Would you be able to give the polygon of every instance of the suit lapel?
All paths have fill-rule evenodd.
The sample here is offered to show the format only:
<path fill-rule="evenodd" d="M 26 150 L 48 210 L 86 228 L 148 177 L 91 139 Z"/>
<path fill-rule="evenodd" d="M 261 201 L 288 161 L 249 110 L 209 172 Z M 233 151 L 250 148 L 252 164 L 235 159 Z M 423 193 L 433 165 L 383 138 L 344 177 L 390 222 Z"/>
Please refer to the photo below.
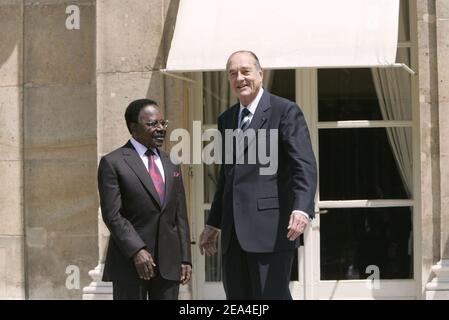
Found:
<path fill-rule="evenodd" d="M 231 113 L 231 117 L 228 117 L 226 121 L 225 129 L 232 128 L 234 131 L 238 126 L 238 119 L 240 107 L 240 105 L 238 102 L 237 104 L 233 106 L 234 110 Z"/>
<path fill-rule="evenodd" d="M 255 131 L 255 135 L 251 137 L 248 139 L 248 143 L 245 144 L 245 151 L 248 147 L 257 136 L 258 134 L 258 129 L 259 129 L 264 125 L 267 120 L 268 116 L 267 116 L 266 112 L 270 107 L 270 94 L 266 91 L 264 91 L 262 96 L 259 102 L 255 113 L 247 130 L 251 129 Z"/>
<path fill-rule="evenodd" d="M 124 160 L 137 176 L 144 186 L 149 192 L 156 201 L 160 209 L 161 205 L 160 201 L 159 196 L 146 168 L 137 152 L 129 141 L 123 148 L 123 154 Z"/>
<path fill-rule="evenodd" d="M 252 129 L 257 131 L 257 130 L 263 126 L 267 119 L 266 112 L 270 107 L 270 94 L 266 91 L 265 90 L 262 96 L 256 109 L 256 111 L 250 124 L 248 129 Z"/>
<path fill-rule="evenodd" d="M 163 208 L 165 208 L 173 193 L 171 191 L 173 187 L 173 185 L 174 165 L 172 164 L 168 154 L 164 152 L 160 151 L 160 156 L 162 164 L 164 169 L 165 181 L 165 200 L 163 206 Z"/>
<path fill-rule="evenodd" d="M 240 103 L 237 103 L 230 109 L 229 114 L 225 120 L 224 129 L 229 129 L 236 130 L 238 126 L 238 119 L 240 107 Z M 232 145 L 233 149 L 232 153 L 233 157 L 233 163 L 237 162 L 236 161 L 236 142 L 235 138 L 231 138 L 233 139 Z M 223 145 L 223 163 L 225 163 L 225 142 Z M 225 139 L 227 133 L 223 132 L 224 136 L 221 138 Z"/>

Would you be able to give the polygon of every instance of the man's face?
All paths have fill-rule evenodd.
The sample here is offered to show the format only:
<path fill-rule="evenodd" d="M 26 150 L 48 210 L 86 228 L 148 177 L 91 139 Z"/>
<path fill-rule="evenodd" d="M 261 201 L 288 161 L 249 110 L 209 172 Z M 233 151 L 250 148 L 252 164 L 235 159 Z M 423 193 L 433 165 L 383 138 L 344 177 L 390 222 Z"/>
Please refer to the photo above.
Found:
<path fill-rule="evenodd" d="M 243 52 L 241 53 L 236 53 L 229 58 L 227 66 L 228 78 L 232 89 L 234 93 L 239 99 L 242 104 L 246 106 L 253 100 L 254 100 L 261 86 L 263 77 L 263 70 L 257 68 L 255 59 L 248 53 Z"/>
<path fill-rule="evenodd" d="M 141 108 L 138 119 L 138 123 L 131 123 L 132 136 L 139 142 L 144 145 L 148 148 L 160 148 L 164 141 L 166 132 L 166 128 L 161 125 L 160 122 L 163 118 L 161 113 L 158 107 L 151 105 Z"/>

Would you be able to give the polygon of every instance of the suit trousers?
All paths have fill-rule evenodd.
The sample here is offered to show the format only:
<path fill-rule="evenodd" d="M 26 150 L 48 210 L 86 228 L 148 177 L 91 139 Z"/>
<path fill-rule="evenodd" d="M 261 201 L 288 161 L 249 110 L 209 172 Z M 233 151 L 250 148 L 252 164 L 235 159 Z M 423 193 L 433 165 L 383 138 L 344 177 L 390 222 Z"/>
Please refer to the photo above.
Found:
<path fill-rule="evenodd" d="M 253 299 L 260 300 L 264 299 L 275 300 L 293 300 L 289 288 L 290 277 L 294 254 L 293 250 L 289 251 L 269 253 L 254 253 L 246 252 L 241 248 L 234 230 L 233 230 L 228 250 L 223 255 L 223 282 L 227 300 L 240 300 Z"/>
<path fill-rule="evenodd" d="M 179 291 L 179 281 L 167 280 L 163 278 L 158 274 L 156 277 L 150 280 L 121 281 L 113 281 L 113 299 L 116 300 L 177 300 Z"/>

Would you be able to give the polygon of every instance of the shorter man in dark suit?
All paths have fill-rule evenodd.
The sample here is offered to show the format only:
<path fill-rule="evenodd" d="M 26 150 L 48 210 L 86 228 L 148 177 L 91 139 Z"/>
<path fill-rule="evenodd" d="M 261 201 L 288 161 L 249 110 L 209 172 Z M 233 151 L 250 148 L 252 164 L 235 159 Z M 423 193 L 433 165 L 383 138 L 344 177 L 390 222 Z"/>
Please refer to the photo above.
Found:
<path fill-rule="evenodd" d="M 191 253 L 189 227 L 187 217 L 185 195 L 180 167 L 171 163 L 169 155 L 159 149 L 162 145 L 166 134 L 167 121 L 163 119 L 161 111 L 154 100 L 141 99 L 132 102 L 128 107 L 125 114 L 126 123 L 132 138 L 122 147 L 108 154 L 101 159 L 98 171 L 98 185 L 103 219 L 111 234 L 106 257 L 103 280 L 113 282 L 113 298 L 142 300 L 151 299 L 178 299 L 179 284 L 185 284 L 191 279 Z"/>

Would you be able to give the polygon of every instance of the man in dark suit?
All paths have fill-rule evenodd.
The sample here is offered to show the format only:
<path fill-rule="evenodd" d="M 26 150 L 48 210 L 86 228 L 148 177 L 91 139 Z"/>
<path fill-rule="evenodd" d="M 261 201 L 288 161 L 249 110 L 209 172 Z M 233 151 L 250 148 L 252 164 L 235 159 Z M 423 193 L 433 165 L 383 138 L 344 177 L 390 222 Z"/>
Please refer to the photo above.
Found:
<path fill-rule="evenodd" d="M 101 158 L 98 171 L 98 184 L 103 219 L 111 234 L 106 257 L 103 280 L 113 282 L 113 299 L 177 299 L 180 283 L 184 285 L 191 279 L 191 254 L 189 228 L 187 217 L 185 196 L 180 167 L 172 164 L 168 155 L 160 149 L 165 138 L 167 123 L 155 101 L 147 99 L 141 99 L 132 102 L 126 109 L 125 116 L 127 127 L 133 137 L 123 146 Z"/>
<path fill-rule="evenodd" d="M 302 234 L 310 219 L 314 217 L 314 199 L 316 188 L 316 164 L 306 123 L 302 111 L 295 103 L 262 90 L 263 71 L 255 54 L 248 51 L 237 51 L 229 57 L 226 68 L 231 88 L 239 99 L 238 103 L 220 115 L 218 119 L 218 128 L 224 138 L 226 129 L 237 129 L 244 134 L 250 130 L 255 130 L 254 139 L 249 138 L 244 149 L 244 156 L 249 159 L 247 153 L 257 149 L 248 147 L 252 143 L 258 146 L 262 143 L 270 144 L 269 135 L 277 134 L 277 149 L 268 146 L 265 150 L 277 150 L 276 154 L 271 154 L 270 158 L 277 157 L 278 171 L 270 174 L 263 174 L 264 165 L 258 157 L 256 163 L 226 163 L 222 164 L 216 193 L 211 207 L 206 226 L 200 237 L 200 251 L 210 255 L 215 254 L 218 234 L 221 229 L 223 282 L 227 299 L 292 299 L 289 288 L 289 283 L 294 252 L 302 240 Z M 266 129 L 269 134 L 264 136 L 259 133 L 258 129 Z"/>

